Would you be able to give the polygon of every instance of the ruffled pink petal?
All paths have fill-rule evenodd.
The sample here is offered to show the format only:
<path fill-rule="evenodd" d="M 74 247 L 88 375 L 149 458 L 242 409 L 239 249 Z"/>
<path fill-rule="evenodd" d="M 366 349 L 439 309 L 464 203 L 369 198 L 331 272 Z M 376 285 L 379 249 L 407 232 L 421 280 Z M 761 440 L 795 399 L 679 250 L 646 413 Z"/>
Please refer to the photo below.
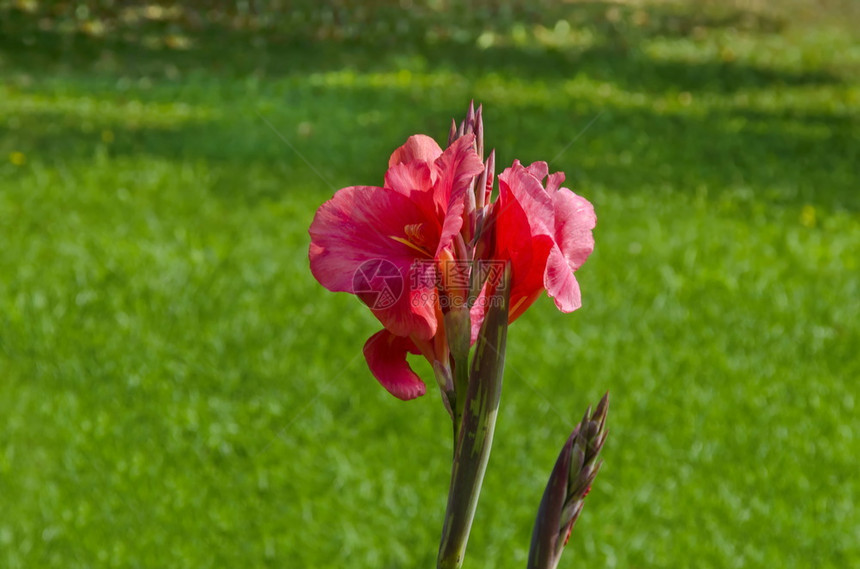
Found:
<path fill-rule="evenodd" d="M 549 194 L 553 194 L 558 190 L 565 179 L 565 174 L 562 172 L 556 172 L 549 175 L 547 180 L 546 189 Z"/>
<path fill-rule="evenodd" d="M 389 189 L 370 187 L 349 187 L 338 191 L 333 198 L 319 208 L 310 227 L 311 244 L 309 254 L 311 272 L 320 283 L 330 290 L 355 294 L 372 308 L 377 307 L 373 312 L 386 328 L 395 334 L 406 336 L 413 334 L 422 338 L 433 337 L 437 324 L 434 309 L 425 305 L 412 303 L 407 293 L 411 287 L 407 279 L 416 257 L 416 250 L 392 237 L 405 239 L 404 227 L 411 224 L 419 224 L 426 219 L 421 208 L 404 196 Z"/>
<path fill-rule="evenodd" d="M 562 312 L 571 312 L 581 307 L 581 295 L 580 288 L 572 270 L 558 247 L 554 246 L 548 257 L 544 279 L 544 285 L 549 296 L 553 297 L 557 308 Z"/>
<path fill-rule="evenodd" d="M 581 307 L 581 292 L 574 273 L 585 261 L 594 249 L 592 230 L 597 222 L 593 207 L 590 202 L 566 188 L 562 188 L 552 194 L 555 212 L 555 244 L 548 258 L 544 284 L 549 295 L 555 299 L 556 306 L 563 312 L 570 312 Z"/>
<path fill-rule="evenodd" d="M 419 160 L 427 162 L 433 162 L 443 153 L 436 141 L 430 137 L 422 134 L 418 134 L 409 137 L 404 144 L 393 152 L 389 160 L 389 168 L 400 163 L 407 163 L 415 160 Z"/>
<path fill-rule="evenodd" d="M 453 142 L 436 161 L 435 165 L 438 175 L 435 192 L 435 198 L 437 206 L 444 214 L 441 234 L 436 252 L 436 256 L 444 249 L 450 247 L 453 237 L 460 232 L 463 222 L 464 200 L 465 192 L 471 189 L 471 183 L 474 177 L 483 172 L 484 166 L 474 147 L 474 135 L 466 135 Z"/>
<path fill-rule="evenodd" d="M 500 198 L 502 202 L 502 208 L 506 209 L 504 203 L 513 198 L 522 208 L 527 219 L 531 235 L 552 235 L 554 231 L 553 222 L 554 209 L 552 197 L 546 192 L 539 179 L 533 175 L 516 160 L 511 167 L 506 169 L 499 175 L 500 187 Z"/>
<path fill-rule="evenodd" d="M 543 161 L 539 161 L 531 164 L 525 169 L 539 181 L 543 181 L 547 177 L 548 173 L 548 164 Z"/>
<path fill-rule="evenodd" d="M 583 264 L 594 249 L 594 241 L 592 231 L 596 225 L 596 217 L 593 206 L 589 201 L 566 188 L 562 188 L 553 194 L 553 201 L 555 213 L 555 240 L 571 269 L 575 271 Z"/>
<path fill-rule="evenodd" d="M 420 352 L 409 338 L 394 335 L 384 329 L 369 338 L 363 349 L 368 366 L 374 376 L 386 390 L 396 397 L 402 400 L 410 400 L 425 394 L 426 386 L 410 367 L 406 358 L 408 353 L 418 354 Z"/>

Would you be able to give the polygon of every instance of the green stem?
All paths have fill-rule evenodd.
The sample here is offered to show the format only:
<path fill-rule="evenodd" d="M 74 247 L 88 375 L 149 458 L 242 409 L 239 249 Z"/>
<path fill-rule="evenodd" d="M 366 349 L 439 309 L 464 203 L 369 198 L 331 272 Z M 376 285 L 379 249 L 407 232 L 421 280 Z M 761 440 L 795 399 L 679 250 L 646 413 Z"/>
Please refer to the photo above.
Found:
<path fill-rule="evenodd" d="M 468 357 L 463 360 L 454 360 L 454 391 L 453 428 L 454 453 L 456 458 L 457 453 L 459 436 L 462 424 L 465 408 L 469 383 L 469 378 Z"/>
<path fill-rule="evenodd" d="M 501 384 L 498 389 L 482 394 L 479 401 L 473 401 L 478 412 L 465 414 L 458 446 L 455 454 L 446 517 L 439 554 L 438 569 L 459 569 L 462 564 L 484 477 L 491 449 L 497 413 Z"/>

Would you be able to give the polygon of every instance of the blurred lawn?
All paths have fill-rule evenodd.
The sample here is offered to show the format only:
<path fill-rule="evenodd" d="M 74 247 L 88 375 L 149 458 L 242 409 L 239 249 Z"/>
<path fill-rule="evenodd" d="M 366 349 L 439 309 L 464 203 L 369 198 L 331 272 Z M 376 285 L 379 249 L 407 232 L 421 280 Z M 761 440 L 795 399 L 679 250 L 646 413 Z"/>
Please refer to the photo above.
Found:
<path fill-rule="evenodd" d="M 389 153 L 415 131 L 444 139 L 451 116 L 461 117 L 471 97 L 484 103 L 488 146 L 498 148 L 499 162 L 549 160 L 598 211 L 597 251 L 579 273 L 585 306 L 573 315 L 559 315 L 545 299 L 512 327 L 498 435 L 465 567 L 524 567 L 533 515 L 558 449 L 586 407 L 608 389 L 613 398 L 605 463 L 561 567 L 859 567 L 857 382 L 860 372 L 860 46 L 833 2 L 794 3 L 795 13 L 748 12 L 732 8 L 574 2 L 540 9 L 513 2 L 464 14 L 417 2 L 409 14 L 380 1 L 363 11 L 298 9 L 283 21 L 239 15 L 205 26 L 180 11 L 84 13 L 69 3 L 0 2 L 0 358 L 0 567 L 190 567 L 405 568 L 434 566 L 449 477 L 449 421 L 435 392 L 407 405 L 388 396 L 367 371 L 359 350 L 379 324 L 354 298 L 326 293 L 307 271 L 307 228 L 317 206 L 344 185 L 381 183 Z M 798 23 L 809 13 L 828 16 L 807 27 Z"/>

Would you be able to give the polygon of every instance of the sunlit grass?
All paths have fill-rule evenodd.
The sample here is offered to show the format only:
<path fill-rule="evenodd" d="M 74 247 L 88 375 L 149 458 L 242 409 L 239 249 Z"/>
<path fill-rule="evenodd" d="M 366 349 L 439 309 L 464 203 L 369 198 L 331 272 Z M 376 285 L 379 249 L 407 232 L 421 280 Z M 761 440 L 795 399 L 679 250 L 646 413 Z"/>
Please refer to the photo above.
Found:
<path fill-rule="evenodd" d="M 562 567 L 849 567 L 860 563 L 856 516 L 857 380 L 860 375 L 860 227 L 857 50 L 849 36 L 796 29 L 710 29 L 674 34 L 612 28 L 629 46 L 607 45 L 603 28 L 557 27 L 553 20 L 542 33 L 516 28 L 457 52 L 448 45 L 362 52 L 332 44 L 315 70 L 301 66 L 308 53 L 297 45 L 276 54 L 296 67 L 283 72 L 249 67 L 241 52 L 213 72 L 205 64 L 160 77 L 140 70 L 166 67 L 158 58 L 135 66 L 28 67 L 30 54 L 6 54 L 0 74 L 0 417 L 0 567 L 433 567 L 449 474 L 450 425 L 431 381 L 426 398 L 399 403 L 376 384 L 361 358 L 361 345 L 380 325 L 357 300 L 324 292 L 307 271 L 307 228 L 316 208 L 341 185 L 381 183 L 389 152 L 416 131 L 444 139 L 451 115 L 460 116 L 472 97 L 485 104 L 487 144 L 498 148 L 500 163 L 549 159 L 598 210 L 597 250 L 580 272 L 584 308 L 562 316 L 544 299 L 513 326 L 497 437 L 466 567 L 524 567 L 534 512 L 558 449 L 587 406 L 612 391 L 606 461 L 569 546 Z"/>

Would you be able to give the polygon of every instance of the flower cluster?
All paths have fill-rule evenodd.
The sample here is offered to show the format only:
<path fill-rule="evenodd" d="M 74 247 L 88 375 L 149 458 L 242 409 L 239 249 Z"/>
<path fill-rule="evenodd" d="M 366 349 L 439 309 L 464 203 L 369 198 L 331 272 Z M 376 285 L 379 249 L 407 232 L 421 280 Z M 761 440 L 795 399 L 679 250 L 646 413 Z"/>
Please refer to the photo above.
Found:
<path fill-rule="evenodd" d="M 525 166 L 516 160 L 494 180 L 495 152 L 483 159 L 482 109 L 470 108 L 467 118 L 458 128 L 453 124 L 447 147 L 443 150 L 432 138 L 420 134 L 412 136 L 390 156 L 383 187 L 354 186 L 341 189 L 319 208 L 310 228 L 310 271 L 327 290 L 353 293 L 369 306 L 384 328 L 368 340 L 363 349 L 370 371 L 389 392 L 404 401 L 425 394 L 425 385 L 406 362 L 407 353 L 423 354 L 440 375 L 443 394 L 452 387 L 449 380 L 462 343 L 473 344 L 490 302 L 487 297 L 497 293 L 501 271 L 477 270 L 477 266 L 511 265 L 509 322 L 516 320 L 545 289 L 560 310 L 568 313 L 580 307 L 580 290 L 574 274 L 593 250 L 594 209 L 587 200 L 562 186 L 564 173 L 550 173 L 544 161 Z"/>
<path fill-rule="evenodd" d="M 545 161 L 525 166 L 516 160 L 496 177 L 494 150 L 484 160 L 482 109 L 471 106 L 465 120 L 458 126 L 453 122 L 445 150 L 426 135 L 414 135 L 391 155 L 383 187 L 357 186 L 341 189 L 318 210 L 310 228 L 310 267 L 315 277 L 329 290 L 353 293 L 368 306 L 384 327 L 366 342 L 363 351 L 371 372 L 388 391 L 404 401 L 425 394 L 426 386 L 409 366 L 407 354 L 421 354 L 430 362 L 453 427 L 453 460 L 448 498 L 436 569 L 461 569 L 491 449 L 501 393 L 508 328 L 545 290 L 561 311 L 570 312 L 581 306 L 579 286 L 574 274 L 593 250 L 592 230 L 596 221 L 591 203 L 562 186 L 564 174 L 550 172 Z M 533 569 L 554 569 L 596 471 L 607 404 L 605 397 L 594 414 L 575 431 L 559 458 L 538 513 L 529 561 Z"/>

